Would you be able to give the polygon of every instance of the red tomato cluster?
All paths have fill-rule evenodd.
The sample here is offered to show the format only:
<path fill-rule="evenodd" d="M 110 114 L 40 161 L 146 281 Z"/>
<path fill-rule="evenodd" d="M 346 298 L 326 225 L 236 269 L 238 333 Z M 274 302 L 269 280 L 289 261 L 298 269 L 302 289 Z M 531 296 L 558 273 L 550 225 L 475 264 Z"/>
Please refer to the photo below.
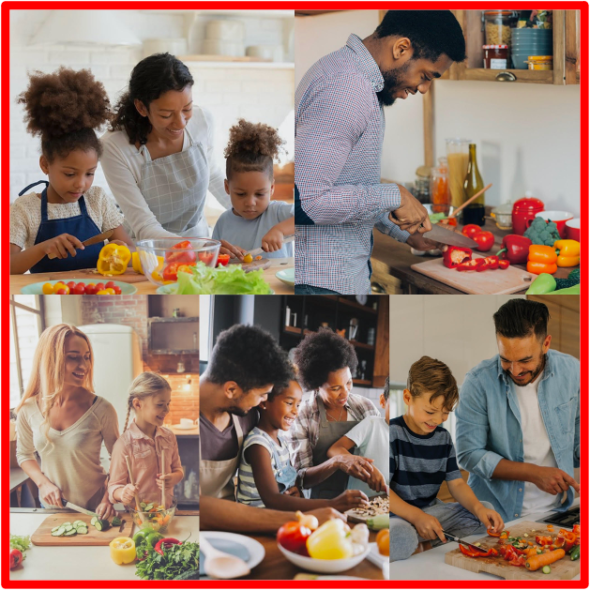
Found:
<path fill-rule="evenodd" d="M 478 245 L 477 250 L 486 252 L 492 249 L 495 239 L 493 234 L 489 231 L 482 230 L 480 226 L 473 224 L 468 224 L 462 228 L 462 234 L 474 240 Z"/>

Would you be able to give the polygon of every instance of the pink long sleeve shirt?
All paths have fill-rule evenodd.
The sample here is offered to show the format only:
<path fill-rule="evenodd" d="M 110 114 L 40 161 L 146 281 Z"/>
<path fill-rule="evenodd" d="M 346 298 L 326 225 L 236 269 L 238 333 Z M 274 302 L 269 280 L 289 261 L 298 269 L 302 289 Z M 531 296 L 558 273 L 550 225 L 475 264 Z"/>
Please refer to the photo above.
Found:
<path fill-rule="evenodd" d="M 134 421 L 121 436 L 115 444 L 112 453 L 108 490 L 110 502 L 117 502 L 113 496 L 116 489 L 121 488 L 130 483 L 125 457 L 129 457 L 132 473 L 137 486 L 140 501 L 156 501 L 160 504 L 161 492 L 156 483 L 158 473 L 170 473 L 181 467 L 176 436 L 166 428 L 157 427 L 154 440 L 141 431 Z M 173 489 L 167 489 L 166 494 L 167 508 L 173 499 Z M 165 463 L 162 469 L 162 450 L 165 454 Z"/>

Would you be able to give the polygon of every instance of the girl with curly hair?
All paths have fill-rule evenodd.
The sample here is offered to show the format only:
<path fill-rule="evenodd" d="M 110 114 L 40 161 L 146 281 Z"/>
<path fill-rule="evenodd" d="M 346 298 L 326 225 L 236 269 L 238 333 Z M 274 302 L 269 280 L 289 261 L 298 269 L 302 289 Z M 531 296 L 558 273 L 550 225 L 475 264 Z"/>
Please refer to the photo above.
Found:
<path fill-rule="evenodd" d="M 230 129 L 230 141 L 224 153 L 226 160 L 226 171 L 225 190 L 231 197 L 232 209 L 225 212 L 219 217 L 213 232 L 213 238 L 227 241 L 244 251 L 262 247 L 268 258 L 293 257 L 293 243 L 283 244 L 284 238 L 294 234 L 295 228 L 293 206 L 283 202 L 271 200 L 274 190 L 273 162 L 284 142 L 279 136 L 277 130 L 265 124 L 253 124 L 242 119 Z"/>
<path fill-rule="evenodd" d="M 356 369 L 358 361 L 353 345 L 329 329 L 321 329 L 316 333 L 307 334 L 295 350 L 294 360 L 298 371 L 298 377 L 304 389 L 313 393 L 301 406 L 297 417 L 289 432 L 289 441 L 294 467 L 298 470 L 299 480 L 303 488 L 311 488 L 311 498 L 335 498 L 347 489 L 349 476 L 368 483 L 370 488 L 375 489 L 374 459 L 347 453 L 329 453 L 330 448 L 366 418 L 372 416 L 380 418 L 380 413 L 374 404 L 367 398 L 352 392 L 352 374 Z M 354 491 L 366 501 L 367 496 L 358 488 Z M 388 452 L 385 445 L 383 451 Z"/>
<path fill-rule="evenodd" d="M 56 72 L 49 74 L 38 72 L 31 75 L 28 89 L 19 96 L 18 102 L 25 105 L 27 129 L 31 134 L 41 138 L 40 168 L 49 180 L 33 183 L 25 188 L 11 207 L 10 258 L 11 274 L 67 271 L 95 267 L 103 243 L 85 247 L 82 242 L 105 231 L 113 230 L 111 241 L 134 245 L 122 226 L 123 216 L 101 187 L 91 187 L 102 150 L 95 130 L 108 120 L 110 103 L 104 88 L 87 70 L 76 71 L 62 67 Z M 27 191 L 43 182 L 46 186 L 41 193 Z"/>
<path fill-rule="evenodd" d="M 193 102 L 193 77 L 185 64 L 168 52 L 149 56 L 137 64 L 132 71 L 128 90 L 115 106 L 115 114 L 110 129 L 100 138 L 105 153 L 101 163 L 107 180 L 115 198 L 125 215 L 126 226 L 135 239 L 153 239 L 179 237 L 207 237 L 210 232 L 203 212 L 208 189 L 225 209 L 231 204 L 223 185 L 223 173 L 216 164 L 213 156 L 214 142 L 214 127 L 211 113 Z M 225 243 L 221 251 L 239 257 L 242 253 Z"/>

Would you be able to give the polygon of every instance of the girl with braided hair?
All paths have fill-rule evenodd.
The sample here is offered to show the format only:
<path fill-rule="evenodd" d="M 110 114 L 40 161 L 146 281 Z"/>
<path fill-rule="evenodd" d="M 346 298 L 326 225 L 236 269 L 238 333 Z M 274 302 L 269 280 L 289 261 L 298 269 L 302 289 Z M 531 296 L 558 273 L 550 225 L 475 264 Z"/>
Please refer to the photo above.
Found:
<path fill-rule="evenodd" d="M 172 502 L 174 486 L 181 481 L 184 475 L 180 460 L 176 437 L 170 430 L 163 428 L 164 420 L 169 411 L 171 396 L 171 389 L 167 380 L 160 375 L 150 372 L 144 372 L 134 379 L 130 387 L 128 399 L 128 409 L 123 433 L 117 441 L 113 449 L 108 489 L 111 502 L 121 502 L 126 505 L 133 505 L 135 493 L 141 498 L 150 501 L 161 497 L 162 486 L 165 490 L 167 509 Z M 126 460 L 128 456 L 135 481 L 135 486 L 130 483 Z M 135 415 L 135 420 L 128 424 L 132 410 Z M 163 453 L 165 464 L 161 465 Z"/>
<path fill-rule="evenodd" d="M 216 223 L 212 237 L 231 243 L 245 252 L 261 247 L 269 258 L 293 257 L 293 243 L 283 244 L 284 237 L 295 234 L 294 207 L 281 201 L 270 201 L 274 191 L 273 160 L 277 156 L 284 141 L 280 137 L 277 130 L 263 123 L 255 124 L 242 119 L 230 129 L 230 141 L 224 153 L 226 160 L 226 171 L 225 190 L 230 195 L 232 208 L 221 215 Z"/>
<path fill-rule="evenodd" d="M 134 245 L 122 226 L 123 218 L 114 201 L 99 187 L 91 187 L 102 149 L 94 130 L 108 121 L 110 103 L 103 85 L 95 80 L 89 70 L 76 71 L 62 67 L 51 75 L 38 72 L 30 76 L 29 88 L 19 96 L 18 102 L 25 105 L 27 128 L 30 133 L 41 138 L 40 168 L 49 180 L 33 183 L 25 188 L 11 207 L 10 241 L 11 274 L 54 272 L 95 267 L 103 243 L 84 247 L 82 242 L 105 231 L 113 230 L 111 241 Z M 43 182 L 46 186 L 40 194 L 29 190 Z"/>

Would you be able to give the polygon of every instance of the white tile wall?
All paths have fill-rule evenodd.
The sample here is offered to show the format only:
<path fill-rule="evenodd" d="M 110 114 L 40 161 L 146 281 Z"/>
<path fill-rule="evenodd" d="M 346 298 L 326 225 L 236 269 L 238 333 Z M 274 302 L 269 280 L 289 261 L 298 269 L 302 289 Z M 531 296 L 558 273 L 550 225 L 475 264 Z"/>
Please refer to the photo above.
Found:
<path fill-rule="evenodd" d="M 11 147 L 10 172 L 11 202 L 17 197 L 19 191 L 28 184 L 43 178 L 38 163 L 40 152 L 39 140 L 30 136 L 25 129 L 22 106 L 16 104 L 17 97 L 28 85 L 27 73 L 37 70 L 50 73 L 61 66 L 90 69 L 104 85 L 113 104 L 127 87 L 130 74 L 135 64 L 143 58 L 141 46 L 128 48 L 52 46 L 42 47 L 29 45 L 50 11 L 11 11 L 10 107 L 10 131 Z M 194 93 L 196 104 L 206 106 L 213 112 L 216 124 L 216 151 L 218 163 L 224 165 L 223 153 L 227 140 L 229 127 L 240 117 L 256 122 L 263 122 L 278 127 L 293 108 L 294 82 L 292 69 L 273 69 L 268 67 L 241 69 L 235 66 L 229 68 L 222 64 L 215 68 L 209 68 L 188 63 L 195 80 Z M 157 37 L 179 38 L 185 35 L 190 17 L 179 13 L 148 13 L 137 11 L 117 11 L 117 17 L 123 19 L 134 33 L 142 40 Z M 246 44 L 282 43 L 283 20 L 275 18 L 240 18 L 246 22 Z M 95 178 L 95 184 L 109 190 L 100 167 Z M 198 37 L 199 25 L 194 27 Z"/>

